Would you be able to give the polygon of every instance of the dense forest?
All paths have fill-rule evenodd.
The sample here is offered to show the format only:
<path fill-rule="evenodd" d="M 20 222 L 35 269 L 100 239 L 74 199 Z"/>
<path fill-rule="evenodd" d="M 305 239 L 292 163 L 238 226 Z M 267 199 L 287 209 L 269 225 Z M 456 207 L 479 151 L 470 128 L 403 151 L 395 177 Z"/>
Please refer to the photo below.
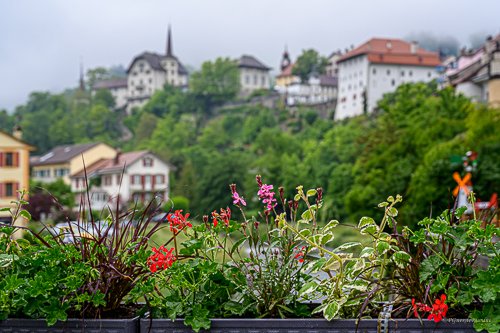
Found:
<path fill-rule="evenodd" d="M 105 90 L 93 94 L 76 89 L 60 94 L 33 92 L 27 103 L 18 107 L 13 115 L 0 110 L 0 128 L 9 132 L 17 121 L 22 125 L 24 140 L 37 147 L 36 154 L 42 154 L 56 145 L 100 141 L 108 143 L 125 151 L 147 149 L 176 166 L 171 176 L 171 191 L 173 196 L 187 198 L 192 215 L 201 215 L 230 204 L 228 184 L 236 183 L 240 193 L 248 199 L 250 207 L 255 207 L 255 174 L 261 174 L 266 183 L 284 186 L 289 198 L 297 185 L 323 188 L 325 207 L 322 218 L 353 222 L 365 215 L 376 215 L 377 204 L 389 195 L 402 194 L 405 200 L 400 212 L 402 223 L 411 224 L 423 217 L 436 214 L 453 205 L 452 191 L 456 184 L 452 177 L 453 170 L 462 172 L 462 164 L 453 161 L 470 149 L 479 153 L 479 165 L 473 176 L 474 189 L 480 199 L 487 200 L 500 189 L 500 110 L 472 103 L 449 88 L 439 90 L 435 84 L 405 84 L 380 100 L 377 113 L 336 122 L 320 117 L 314 109 L 302 108 L 290 110 L 283 106 L 272 109 L 261 106 L 241 105 L 237 107 L 220 107 L 238 96 L 238 78 L 236 70 L 226 58 L 204 64 L 200 71 L 193 73 L 188 92 L 168 86 L 157 92 L 143 108 L 137 109 L 130 115 L 114 110 L 113 97 Z"/>

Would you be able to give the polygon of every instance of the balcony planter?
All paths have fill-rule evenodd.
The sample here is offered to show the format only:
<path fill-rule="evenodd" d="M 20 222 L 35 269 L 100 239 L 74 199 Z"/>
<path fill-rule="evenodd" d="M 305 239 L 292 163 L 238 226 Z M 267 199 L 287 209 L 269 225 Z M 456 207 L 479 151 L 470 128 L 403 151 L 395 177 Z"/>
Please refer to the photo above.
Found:
<path fill-rule="evenodd" d="M 370 319 L 361 320 L 356 327 L 356 320 L 352 319 L 332 320 L 330 322 L 324 319 L 316 319 L 310 318 L 308 319 L 213 319 L 211 322 L 211 328 L 210 332 L 249 333 L 280 333 L 284 332 L 289 333 L 320 333 L 324 332 L 333 333 L 346 333 L 350 332 L 369 333 L 397 332 L 428 333 L 449 333 L 453 332 L 468 333 L 476 333 L 471 322 L 461 322 L 443 321 L 439 323 L 435 323 L 432 321 L 423 320 L 422 323 L 416 319 L 391 319 L 387 322 Z M 192 330 L 184 325 L 182 320 L 172 321 L 168 319 L 149 319 L 145 318 L 140 320 L 140 333 L 192 333 Z"/>
<path fill-rule="evenodd" d="M 98 333 L 137 333 L 138 331 L 139 317 L 128 319 L 69 319 L 64 322 L 59 322 L 54 325 L 49 327 L 44 319 L 9 319 L 0 321 L 0 333 L 26 333 L 30 332 L 45 333 L 81 332 Z"/>

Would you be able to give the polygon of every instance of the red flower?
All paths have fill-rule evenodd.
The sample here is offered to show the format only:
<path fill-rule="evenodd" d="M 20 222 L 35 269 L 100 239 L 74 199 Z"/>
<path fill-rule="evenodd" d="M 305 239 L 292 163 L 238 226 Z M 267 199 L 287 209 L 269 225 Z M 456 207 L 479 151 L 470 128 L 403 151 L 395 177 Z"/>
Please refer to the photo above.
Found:
<path fill-rule="evenodd" d="M 149 266 L 151 272 L 155 273 L 159 268 L 164 270 L 172 266 L 176 259 L 175 255 L 173 254 L 174 248 L 167 250 L 164 246 L 160 246 L 159 250 L 154 247 L 152 248 L 153 254 L 148 258 L 147 263 Z"/>
<path fill-rule="evenodd" d="M 168 221 L 170 224 L 170 230 L 175 233 L 177 233 L 184 229 L 188 227 L 192 227 L 192 224 L 187 220 L 190 214 L 188 213 L 183 216 L 182 214 L 182 210 L 176 210 L 173 214 L 169 214 L 168 217 Z"/>
<path fill-rule="evenodd" d="M 295 256 L 294 258 L 299 260 L 298 261 L 299 263 L 303 263 L 304 261 L 304 252 L 306 247 L 304 245 L 300 250 Z"/>
<path fill-rule="evenodd" d="M 211 215 L 212 215 L 212 219 L 213 225 L 215 228 L 217 226 L 219 221 L 224 222 L 227 228 L 230 225 L 231 211 L 229 207 L 225 208 L 227 209 L 220 209 L 220 213 L 217 213 L 217 211 L 213 211 Z"/>
<path fill-rule="evenodd" d="M 415 299 L 412 299 L 412 308 L 414 312 L 415 317 L 419 317 L 418 311 L 425 312 L 430 312 L 429 317 L 428 315 L 428 320 L 434 320 L 436 323 L 441 321 L 444 317 L 445 319 L 448 309 L 448 305 L 445 304 L 446 299 L 446 295 L 444 293 L 440 298 L 436 300 L 432 307 L 425 304 L 415 302 Z"/>
<path fill-rule="evenodd" d="M 428 319 L 429 320 L 433 319 L 435 322 L 439 322 L 446 316 L 448 309 L 448 305 L 445 304 L 446 299 L 446 295 L 442 294 L 440 298 L 441 299 L 436 299 L 436 300 L 432 307 L 432 311 L 429 316 Z"/>

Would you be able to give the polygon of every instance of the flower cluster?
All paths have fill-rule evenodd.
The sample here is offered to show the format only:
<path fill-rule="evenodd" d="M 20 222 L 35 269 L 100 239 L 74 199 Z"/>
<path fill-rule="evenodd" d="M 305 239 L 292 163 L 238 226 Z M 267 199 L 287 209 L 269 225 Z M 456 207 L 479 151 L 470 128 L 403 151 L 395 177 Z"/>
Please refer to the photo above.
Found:
<path fill-rule="evenodd" d="M 307 247 L 303 246 L 301 248 L 295 256 L 294 258 L 298 260 L 299 263 L 303 263 L 304 261 L 304 257 L 305 253 L 304 252 L 306 248 Z"/>
<path fill-rule="evenodd" d="M 259 188 L 259 190 L 257 194 L 264 204 L 266 204 L 266 213 L 269 213 L 276 205 L 275 192 L 272 191 L 274 187 L 271 185 L 263 184 L 261 180 L 261 176 L 259 174 L 256 178 Z"/>
<path fill-rule="evenodd" d="M 147 263 L 149 267 L 151 272 L 155 273 L 159 269 L 163 269 L 163 270 L 167 269 L 172 266 L 176 259 L 175 255 L 173 254 L 174 248 L 167 250 L 164 246 L 160 246 L 158 250 L 154 247 L 152 248 L 153 254 L 148 258 Z"/>
<path fill-rule="evenodd" d="M 239 206 L 246 206 L 246 202 L 242 196 L 240 196 L 236 190 L 236 186 L 235 184 L 231 184 L 230 186 L 232 194 L 233 204 Z"/>
<path fill-rule="evenodd" d="M 231 211 L 229 207 L 225 209 L 221 208 L 219 213 L 218 214 L 216 210 L 211 213 L 212 217 L 213 227 L 217 227 L 219 221 L 224 223 L 227 226 L 229 226 L 230 222 L 231 215 Z"/>
<path fill-rule="evenodd" d="M 182 210 L 176 210 L 173 214 L 169 214 L 168 217 L 168 221 L 170 225 L 170 229 L 173 233 L 177 233 L 183 230 L 185 230 L 185 228 L 192 227 L 192 224 L 187 220 L 190 214 L 188 212 L 184 215 L 182 214 Z"/>
<path fill-rule="evenodd" d="M 429 313 L 428 320 L 434 320 L 435 323 L 440 322 L 444 318 L 445 318 L 448 310 L 448 306 L 449 305 L 445 304 L 446 300 L 446 296 L 444 293 L 440 298 L 436 299 L 432 307 L 425 304 L 415 302 L 415 299 L 412 299 L 412 308 L 414 312 L 415 317 L 420 317 L 418 312 L 420 311 L 425 313 Z"/>

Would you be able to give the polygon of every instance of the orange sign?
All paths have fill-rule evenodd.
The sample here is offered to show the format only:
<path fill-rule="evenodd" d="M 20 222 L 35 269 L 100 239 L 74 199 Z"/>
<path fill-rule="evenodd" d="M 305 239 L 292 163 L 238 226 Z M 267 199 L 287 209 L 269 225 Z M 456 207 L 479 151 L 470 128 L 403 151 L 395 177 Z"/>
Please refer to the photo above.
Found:
<path fill-rule="evenodd" d="M 470 192 L 468 186 L 472 186 L 471 179 L 472 176 L 470 172 L 466 174 L 462 180 L 458 172 L 454 172 L 453 174 L 453 178 L 457 183 L 458 184 L 453 191 L 453 196 L 457 197 L 461 188 L 467 196 Z"/>

